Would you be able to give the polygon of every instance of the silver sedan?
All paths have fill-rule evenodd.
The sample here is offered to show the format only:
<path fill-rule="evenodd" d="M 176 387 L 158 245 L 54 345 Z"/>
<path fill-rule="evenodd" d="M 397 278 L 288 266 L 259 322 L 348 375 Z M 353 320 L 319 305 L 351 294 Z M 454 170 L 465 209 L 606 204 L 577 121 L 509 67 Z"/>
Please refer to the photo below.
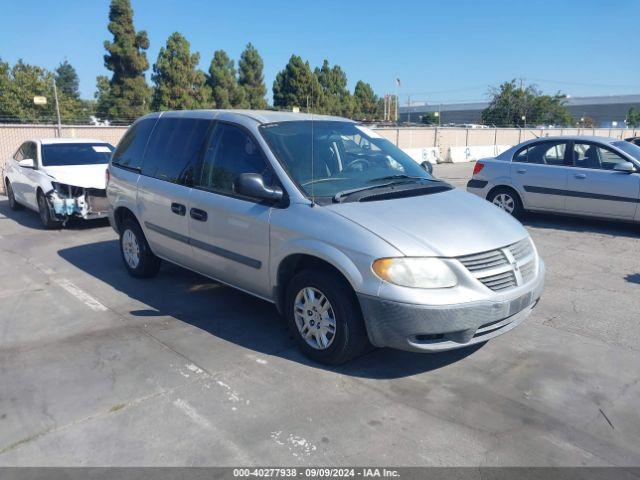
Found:
<path fill-rule="evenodd" d="M 484 198 L 517 217 L 524 211 L 537 211 L 606 218 L 640 223 L 640 147 L 631 143 L 613 138 L 580 136 L 559 136 L 541 138 L 525 142 L 509 149 L 496 157 L 479 160 L 474 167 L 472 179 L 467 184 L 468 191 Z"/>

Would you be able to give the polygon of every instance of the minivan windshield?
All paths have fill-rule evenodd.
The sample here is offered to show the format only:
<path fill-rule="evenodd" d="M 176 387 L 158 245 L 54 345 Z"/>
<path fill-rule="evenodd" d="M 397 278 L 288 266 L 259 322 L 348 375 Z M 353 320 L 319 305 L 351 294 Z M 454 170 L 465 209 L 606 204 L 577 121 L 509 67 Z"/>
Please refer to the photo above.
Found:
<path fill-rule="evenodd" d="M 332 197 L 342 192 L 396 183 L 420 182 L 435 179 L 409 156 L 393 144 L 370 129 L 354 123 L 341 121 L 310 121 L 306 120 L 267 124 L 260 127 L 261 132 L 275 155 L 295 182 L 300 186 L 308 197 Z"/>
<path fill-rule="evenodd" d="M 114 147 L 107 143 L 57 143 L 42 145 L 42 166 L 49 166 L 91 165 L 95 164 L 107 164 L 109 160 Z"/>

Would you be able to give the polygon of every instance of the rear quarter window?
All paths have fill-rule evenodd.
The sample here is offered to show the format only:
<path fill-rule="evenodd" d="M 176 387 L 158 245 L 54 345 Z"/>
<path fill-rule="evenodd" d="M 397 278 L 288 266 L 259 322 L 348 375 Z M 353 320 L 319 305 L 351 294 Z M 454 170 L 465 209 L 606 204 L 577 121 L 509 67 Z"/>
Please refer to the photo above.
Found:
<path fill-rule="evenodd" d="M 112 157 L 112 164 L 116 166 L 139 171 L 142 167 L 143 157 L 149 136 L 157 120 L 156 118 L 149 118 L 140 120 L 132 125 L 119 143 Z"/>

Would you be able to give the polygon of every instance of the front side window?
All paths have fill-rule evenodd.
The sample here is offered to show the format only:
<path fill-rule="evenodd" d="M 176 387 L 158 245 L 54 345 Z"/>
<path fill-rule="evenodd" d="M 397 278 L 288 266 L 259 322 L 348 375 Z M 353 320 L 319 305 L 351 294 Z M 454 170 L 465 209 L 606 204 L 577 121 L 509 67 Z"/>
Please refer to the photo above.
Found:
<path fill-rule="evenodd" d="M 53 166 L 107 164 L 114 149 L 109 143 L 58 143 L 42 145 L 42 166 Z M 33 157 L 24 157 L 28 159 Z"/>
<path fill-rule="evenodd" d="M 542 164 L 559 166 L 564 165 L 564 161 L 566 149 L 566 142 L 545 142 L 531 145 L 521 151 L 513 158 L 513 162 Z"/>
<path fill-rule="evenodd" d="M 576 142 L 574 145 L 574 167 L 607 170 L 613 170 L 617 164 L 628 163 L 626 159 L 613 151 L 598 145 L 590 143 L 582 143 Z"/>
<path fill-rule="evenodd" d="M 385 184 L 403 179 L 424 180 L 434 180 L 431 176 L 409 156 L 390 142 L 372 131 L 354 123 L 339 121 L 296 121 L 268 124 L 259 128 L 274 154 L 307 196 L 320 197 L 332 197 L 340 192 Z"/>
<path fill-rule="evenodd" d="M 613 145 L 626 153 L 639 162 L 640 162 L 640 145 L 640 138 L 638 138 L 636 144 L 624 141 L 613 142 Z"/>
<path fill-rule="evenodd" d="M 182 118 L 161 118 L 154 129 L 147 146 L 141 174 L 174 183 L 183 183 L 191 185 L 193 181 L 193 176 L 211 121 L 204 119 Z"/>
<path fill-rule="evenodd" d="M 25 158 L 24 155 L 25 148 L 28 142 L 21 145 L 13 156 L 14 160 L 18 161 L 18 162 L 24 159 Z"/>
<path fill-rule="evenodd" d="M 240 128 L 229 124 L 221 123 L 217 127 L 210 140 L 204 155 L 202 168 L 198 186 L 222 193 L 236 194 L 237 182 L 241 173 L 256 173 L 262 175 L 266 186 L 274 186 L 275 178 L 260 148 L 249 134 Z"/>

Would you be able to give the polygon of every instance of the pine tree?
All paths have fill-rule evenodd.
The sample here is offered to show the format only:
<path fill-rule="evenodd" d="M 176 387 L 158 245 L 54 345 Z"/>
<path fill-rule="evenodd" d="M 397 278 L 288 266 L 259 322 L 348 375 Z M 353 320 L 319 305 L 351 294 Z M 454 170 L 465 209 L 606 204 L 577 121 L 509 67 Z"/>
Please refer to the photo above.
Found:
<path fill-rule="evenodd" d="M 205 108 L 211 105 L 210 89 L 206 85 L 205 73 L 197 69 L 200 57 L 198 53 L 191 54 L 189 42 L 180 33 L 175 32 L 168 39 L 165 47 L 161 48 L 156 62 L 153 67 L 152 79 L 155 85 L 151 107 L 155 110 L 172 110 Z"/>
<path fill-rule="evenodd" d="M 322 111 L 331 115 L 352 116 L 354 105 L 347 87 L 347 77 L 345 72 L 337 65 L 330 67 L 329 62 L 325 59 L 321 68 L 316 68 L 314 72 L 323 91 L 323 100 Z"/>
<path fill-rule="evenodd" d="M 243 88 L 249 108 L 254 109 L 264 109 L 268 106 L 265 99 L 266 91 L 266 87 L 264 83 L 263 66 L 263 60 L 253 45 L 249 42 L 241 55 L 239 62 L 239 75 L 238 84 Z"/>
<path fill-rule="evenodd" d="M 98 103 L 106 114 L 107 118 L 120 122 L 127 123 L 139 116 L 148 112 L 148 106 L 150 95 L 150 90 L 143 73 L 150 67 L 145 52 L 150 45 L 145 31 L 136 32 L 133 23 L 133 12 L 129 0 L 111 0 L 108 29 L 113 35 L 113 42 L 105 41 L 104 46 L 108 53 L 104 57 L 105 67 L 113 73 L 110 80 L 106 98 L 99 98 Z"/>
<path fill-rule="evenodd" d="M 357 83 L 354 90 L 354 117 L 361 120 L 370 120 L 378 117 L 379 101 L 372 88 L 371 85 L 360 80 Z"/>
<path fill-rule="evenodd" d="M 296 107 L 306 111 L 321 111 L 324 103 L 322 89 L 317 78 L 311 70 L 309 63 L 302 60 L 302 58 L 296 55 L 292 55 L 289 61 L 283 70 L 278 73 L 273 84 L 273 99 L 275 107 L 289 109 Z"/>
<path fill-rule="evenodd" d="M 222 109 L 235 108 L 248 108 L 249 104 L 245 97 L 244 90 L 238 86 L 236 75 L 236 71 L 233 60 L 230 59 L 224 50 L 216 50 L 209 69 L 208 83 L 211 89 L 216 108 Z"/>
<path fill-rule="evenodd" d="M 61 93 L 66 95 L 71 98 L 78 100 L 80 99 L 79 86 L 79 79 L 76 70 L 66 59 L 64 62 L 59 65 L 55 71 L 56 82 L 58 91 Z"/>

